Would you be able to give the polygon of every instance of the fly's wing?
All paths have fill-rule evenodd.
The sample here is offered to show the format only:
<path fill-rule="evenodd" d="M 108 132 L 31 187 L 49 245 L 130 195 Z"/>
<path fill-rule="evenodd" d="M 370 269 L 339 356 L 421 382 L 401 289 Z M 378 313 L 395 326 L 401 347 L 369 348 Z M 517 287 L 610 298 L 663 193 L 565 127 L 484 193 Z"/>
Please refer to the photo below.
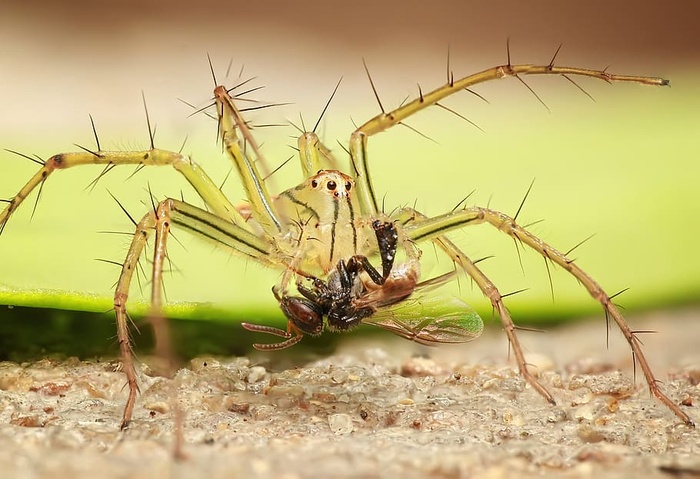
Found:
<path fill-rule="evenodd" d="M 426 290 L 417 290 L 410 298 L 387 307 L 378 309 L 372 316 L 364 319 L 363 323 L 375 325 L 405 338 L 425 345 L 434 346 L 440 343 L 461 343 L 470 341 L 480 336 L 483 330 L 483 321 L 475 311 L 464 302 L 457 298 L 438 294 L 432 292 L 428 295 Z"/>

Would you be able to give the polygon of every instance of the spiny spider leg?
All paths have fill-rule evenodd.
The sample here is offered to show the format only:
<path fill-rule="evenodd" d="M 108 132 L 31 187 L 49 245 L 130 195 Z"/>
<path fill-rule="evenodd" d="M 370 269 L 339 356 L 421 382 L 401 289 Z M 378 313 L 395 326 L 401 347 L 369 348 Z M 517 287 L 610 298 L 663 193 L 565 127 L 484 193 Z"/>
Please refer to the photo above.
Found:
<path fill-rule="evenodd" d="M 631 348 L 634 360 L 639 364 L 652 394 L 663 403 L 688 425 L 694 425 L 690 417 L 661 390 L 641 347 L 638 337 L 626 322 L 611 298 L 598 284 L 594 279 L 585 272 L 572 260 L 517 224 L 514 219 L 500 212 L 480 207 L 469 207 L 458 211 L 426 219 L 420 218 L 405 226 L 406 234 L 415 242 L 439 238 L 446 233 L 466 226 L 487 223 L 521 243 L 526 245 L 573 275 L 603 307 L 606 317 L 614 320 Z M 513 324 L 501 300 L 501 296 L 493 285 L 473 263 L 465 261 L 466 257 L 462 255 L 458 262 L 468 275 L 472 277 L 497 310 L 512 346 L 521 372 L 527 371 L 521 347 L 516 338 Z M 531 382 L 547 399 L 551 401 L 551 396 Z"/>
<path fill-rule="evenodd" d="M 225 148 L 237 169 L 245 190 L 247 199 L 250 203 L 250 211 L 254 219 L 268 235 L 280 234 L 284 228 L 281 220 L 276 213 L 272 204 L 272 198 L 256 164 L 258 159 L 263 157 L 259 147 L 238 108 L 224 86 L 219 85 L 215 88 L 214 93 L 219 121 L 219 133 Z"/>
<path fill-rule="evenodd" d="M 225 219 L 234 224 L 243 225 L 245 222 L 235 208 L 204 171 L 188 157 L 177 153 L 156 148 L 141 151 L 88 151 L 57 154 L 46 160 L 40 169 L 20 190 L 14 197 L 9 200 L 8 204 L 0 214 L 0 232 L 2 230 L 12 214 L 22 203 L 34 189 L 43 184 L 52 173 L 56 171 L 83 165 L 134 165 L 157 166 L 171 166 L 185 177 L 210 210 L 220 217 Z"/>
<path fill-rule="evenodd" d="M 297 143 L 298 145 L 299 155 L 303 178 L 310 177 L 320 170 L 340 170 L 340 164 L 329 148 L 324 145 L 319 138 L 316 131 L 324 115 L 328 109 L 341 83 L 342 78 L 336 85 L 331 95 L 325 105 L 322 112 L 316 122 L 312 131 L 302 131 Z"/>
<path fill-rule="evenodd" d="M 461 249 L 445 236 L 439 235 L 430 239 L 442 249 L 459 268 L 475 282 L 484 295 L 488 298 L 499 317 L 509 342 L 513 350 L 520 374 L 531 386 L 551 404 L 555 404 L 555 400 L 549 392 L 528 369 L 523 350 L 516 332 L 516 327 L 508 311 L 503 302 L 503 297 L 496 286 Z M 430 219 L 426 215 L 412 208 L 403 208 L 394 217 L 408 230 L 411 225 Z"/>
<path fill-rule="evenodd" d="M 339 170 L 340 163 L 335 157 L 331 150 L 323 143 L 315 132 L 303 132 L 298 139 L 297 144 L 302 167 L 305 177 L 311 176 L 322 170 Z"/>
<path fill-rule="evenodd" d="M 129 394 L 123 416 L 121 428 L 127 427 L 131 419 L 138 388 L 128 327 L 128 317 L 126 309 L 130 286 L 138 261 L 151 234 L 155 229 L 156 237 L 152 274 L 151 310 L 149 316 L 156 330 L 156 346 L 160 357 L 171 363 L 172 357 L 169 346 L 167 325 L 162 314 L 162 278 L 163 266 L 166 255 L 166 242 L 171 226 L 176 226 L 199 236 L 214 241 L 260 263 L 270 266 L 275 266 L 270 252 L 271 244 L 250 232 L 212 213 L 175 199 L 167 199 L 160 202 L 154 210 L 147 213 L 138 224 L 126 257 L 123 263 L 114 296 L 114 308 L 116 313 L 117 333 L 124 371 L 129 389 Z"/>
<path fill-rule="evenodd" d="M 579 76 L 590 77 L 608 82 L 631 82 L 655 86 L 668 86 L 670 81 L 660 78 L 610 74 L 605 71 L 572 67 L 556 66 L 551 62 L 547 65 L 533 65 L 529 64 L 511 65 L 509 53 L 507 64 L 487 69 L 481 72 L 464 77 L 458 80 L 449 79 L 447 84 L 427 93 L 421 93 L 418 98 L 386 113 L 379 102 L 382 112 L 359 127 L 351 136 L 349 146 L 361 210 L 364 215 L 374 215 L 380 210 L 377 201 L 369 170 L 367 146 L 368 138 L 399 124 L 404 120 L 420 111 L 438 103 L 442 99 L 475 85 L 493 80 L 511 77 L 518 78 L 522 75 L 560 75 L 571 81 L 570 76 Z M 370 77 L 375 96 L 379 99 L 377 92 Z"/>

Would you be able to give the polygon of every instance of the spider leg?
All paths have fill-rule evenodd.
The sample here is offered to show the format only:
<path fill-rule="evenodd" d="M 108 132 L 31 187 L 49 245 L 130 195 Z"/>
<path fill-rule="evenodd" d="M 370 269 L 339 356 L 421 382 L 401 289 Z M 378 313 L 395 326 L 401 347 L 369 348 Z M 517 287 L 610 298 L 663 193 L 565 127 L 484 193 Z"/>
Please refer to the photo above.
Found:
<path fill-rule="evenodd" d="M 342 78 L 336 85 L 316 123 L 311 131 L 302 131 L 297 143 L 299 152 L 300 162 L 302 170 L 303 178 L 307 178 L 313 176 L 320 170 L 341 170 L 340 164 L 329 148 L 325 146 L 316 133 L 317 129 L 337 92 L 341 82 Z M 305 127 L 302 119 L 302 127 Z"/>
<path fill-rule="evenodd" d="M 121 358 L 122 368 L 126 377 L 129 393 L 123 414 L 121 429 L 127 428 L 131 419 L 137 394 L 139 390 L 134 363 L 131 339 L 129 329 L 129 318 L 126 308 L 130 285 L 140 257 L 151 233 L 155 225 L 155 217 L 152 212 L 144 216 L 137 226 L 126 257 L 123 263 L 120 275 L 114 295 L 114 308 L 116 317 L 117 335 Z"/>
<path fill-rule="evenodd" d="M 361 209 L 366 216 L 373 216 L 379 211 L 379 207 L 369 171 L 367 146 L 368 138 L 401 123 L 407 118 L 433 105 L 441 106 L 438 102 L 449 96 L 478 84 L 508 77 L 514 77 L 522 81 L 520 76 L 529 75 L 549 75 L 562 76 L 568 80 L 575 76 L 589 77 L 609 82 L 630 82 L 656 86 L 668 86 L 670 81 L 659 78 L 610 74 L 603 70 L 598 70 L 553 65 L 553 60 L 547 65 L 534 65 L 530 64 L 512 65 L 509 57 L 507 64 L 493 67 L 477 73 L 455 80 L 451 77 L 445 85 L 426 93 L 420 92 L 417 98 L 391 111 L 386 112 L 379 101 L 382 112 L 357 128 L 350 138 L 349 147 Z M 370 76 L 370 81 L 377 100 L 378 95 Z"/>
<path fill-rule="evenodd" d="M 120 165 L 155 166 L 171 166 L 185 177 L 211 211 L 237 225 L 244 226 L 246 220 L 199 165 L 184 155 L 154 147 L 151 134 L 151 148 L 143 151 L 104 151 L 100 149 L 92 151 L 85 148 L 80 152 L 56 154 L 43 162 L 41 167 L 8 203 L 0 215 L 0 234 L 4 228 L 13 212 L 18 208 L 34 189 L 41 186 L 54 171 L 82 165 L 103 165 L 108 168 Z M 246 144 L 259 157 L 259 148 L 249 129 L 225 88 L 219 85 L 215 90 L 219 121 L 220 134 L 229 153 L 237 167 L 245 186 L 255 219 L 269 232 L 274 232 L 273 223 L 280 232 L 281 226 L 272 209 L 270 196 L 254 161 L 249 160 Z M 244 140 L 240 142 L 236 130 L 241 130 Z"/>
<path fill-rule="evenodd" d="M 304 132 L 298 139 L 297 143 L 299 151 L 300 163 L 301 164 L 303 177 L 307 178 L 314 175 L 320 170 L 341 170 L 340 164 L 331 151 L 320 139 L 316 133 L 312 132 Z"/>
<path fill-rule="evenodd" d="M 629 326 L 610 297 L 595 280 L 580 268 L 574 261 L 516 223 L 514 219 L 500 212 L 480 207 L 469 207 L 461 210 L 426 219 L 420 218 L 405 226 L 406 234 L 414 241 L 432 240 L 439 239 L 446 233 L 468 225 L 487 223 L 536 251 L 546 259 L 551 261 L 570 273 L 585 287 L 591 296 L 601 304 L 607 319 L 612 318 L 622 333 L 632 350 L 633 358 L 641 368 L 651 393 L 685 423 L 692 426 L 693 422 L 687 414 L 662 391 L 642 350 L 638 336 Z M 512 326 L 512 321 L 502 319 L 507 312 L 498 293 L 473 263 L 460 260 L 460 264 L 479 285 L 498 310 L 517 357 L 517 347 L 508 331 Z M 517 358 L 522 371 L 521 363 L 525 359 Z M 511 331 L 513 339 L 515 333 Z"/>
<path fill-rule="evenodd" d="M 555 401 L 549 392 L 528 369 L 522 346 L 516 333 L 516 327 L 508 311 L 503 302 L 503 297 L 495 285 L 476 265 L 464 252 L 445 236 L 439 235 L 430 239 L 446 253 L 457 266 L 475 282 L 484 295 L 488 298 L 499 317 L 514 354 L 520 373 L 529 384 L 550 403 L 554 405 Z M 394 217 L 406 227 L 416 222 L 425 221 L 429 219 L 426 215 L 412 208 L 404 208 Z"/>
<path fill-rule="evenodd" d="M 183 175 L 196 191 L 210 210 L 218 216 L 242 227 L 246 223 L 237 210 L 203 170 L 193 161 L 189 157 L 173 152 L 156 148 L 142 151 L 88 151 L 57 154 L 45 161 L 42 166 L 9 202 L 0 215 L 0 231 L 1 233 L 13 212 L 18 208 L 34 189 L 41 186 L 54 171 L 85 165 L 118 165 L 171 166 Z"/>
<path fill-rule="evenodd" d="M 253 219 L 257 222 L 268 235 L 272 236 L 285 231 L 285 226 L 274 208 L 272 198 L 257 165 L 263 158 L 260 148 L 253 136 L 250 128 L 225 87 L 217 86 L 214 91 L 219 125 L 219 134 L 223 142 L 224 147 L 236 167 L 244 187 Z"/>
<path fill-rule="evenodd" d="M 271 244 L 243 228 L 229 222 L 210 212 L 175 199 L 170 198 L 160 202 L 154 209 L 146 214 L 137 225 L 133 238 L 122 267 L 114 296 L 114 308 L 116 313 L 117 333 L 122 362 L 129 389 L 129 394 L 123 416 L 121 427 L 126 428 L 131 420 L 138 387 L 128 326 L 129 318 L 126 309 L 130 286 L 138 261 L 151 234 L 155 230 L 155 240 L 152 276 L 151 308 L 149 318 L 154 327 L 156 342 L 156 350 L 159 356 L 167 361 L 169 368 L 173 357 L 170 345 L 168 325 L 162 311 L 162 303 L 163 265 L 166 258 L 166 243 L 171 227 L 175 226 L 208 239 L 218 244 L 229 248 L 262 264 L 271 266 L 275 264 L 270 256 Z"/>

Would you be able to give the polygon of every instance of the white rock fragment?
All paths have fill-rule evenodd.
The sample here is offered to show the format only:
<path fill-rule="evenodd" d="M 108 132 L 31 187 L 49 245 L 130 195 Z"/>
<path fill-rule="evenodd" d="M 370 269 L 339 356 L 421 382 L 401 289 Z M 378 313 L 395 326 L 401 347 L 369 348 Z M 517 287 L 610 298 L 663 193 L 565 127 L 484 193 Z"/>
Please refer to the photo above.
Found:
<path fill-rule="evenodd" d="M 580 421 L 582 420 L 591 421 L 594 419 L 599 409 L 598 405 L 592 402 L 590 402 L 581 406 L 576 409 L 573 415 L 574 418 Z"/>
<path fill-rule="evenodd" d="M 250 367 L 247 378 L 248 383 L 255 383 L 262 380 L 266 373 L 266 369 L 261 366 L 254 366 Z"/>
<path fill-rule="evenodd" d="M 338 414 L 329 415 L 328 420 L 329 426 L 332 432 L 333 432 L 337 435 L 348 434 L 353 431 L 353 426 L 351 417 L 347 414 L 340 413 Z"/>

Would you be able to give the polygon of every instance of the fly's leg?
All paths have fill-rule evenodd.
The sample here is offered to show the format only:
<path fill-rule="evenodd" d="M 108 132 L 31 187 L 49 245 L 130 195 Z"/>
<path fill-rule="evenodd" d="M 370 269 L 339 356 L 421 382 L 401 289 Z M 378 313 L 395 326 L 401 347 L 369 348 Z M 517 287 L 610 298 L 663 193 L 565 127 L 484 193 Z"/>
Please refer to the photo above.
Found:
<path fill-rule="evenodd" d="M 484 295 L 488 298 L 501 321 L 502 325 L 513 351 L 520 374 L 531 386 L 551 404 L 555 404 L 555 400 L 549 392 L 528 369 L 526 360 L 517 334 L 515 325 L 508 311 L 503 302 L 503 297 L 495 285 L 460 248 L 445 236 L 440 235 L 432 238 L 433 242 L 444 251 L 457 266 L 475 282 Z M 427 216 L 412 208 L 403 208 L 396 216 L 396 220 L 406 227 L 414 223 L 429 220 Z"/>
<path fill-rule="evenodd" d="M 389 276 L 392 270 L 398 247 L 399 236 L 396 227 L 392 221 L 373 220 L 372 227 L 375 233 L 380 257 L 382 265 L 382 274 L 371 264 L 368 257 L 361 255 L 355 255 L 349 258 L 347 262 L 341 259 L 336 269 L 340 277 L 344 278 L 345 283 L 349 285 L 354 282 L 360 272 L 365 271 L 375 285 L 380 286 L 384 284 Z"/>
<path fill-rule="evenodd" d="M 114 297 L 114 308 L 116 313 L 117 333 L 124 371 L 127 378 L 129 393 L 123 416 L 121 428 L 126 428 L 131 419 L 138 388 L 129 332 L 129 319 L 126 308 L 131 282 L 139 259 L 152 232 L 156 231 L 152 277 L 151 308 L 149 316 L 153 324 L 156 338 L 156 349 L 159 355 L 171 364 L 173 356 L 171 351 L 167 323 L 162 312 L 162 276 L 163 266 L 166 256 L 166 240 L 171 227 L 175 226 L 205 238 L 265 265 L 271 266 L 275 264 L 271 251 L 271 244 L 248 231 L 214 214 L 183 202 L 172 199 L 166 199 L 144 216 L 138 224 L 121 270 Z"/>
<path fill-rule="evenodd" d="M 695 425 L 689 416 L 662 391 L 643 352 L 636 332 L 630 328 L 609 295 L 600 287 L 596 281 L 579 267 L 575 262 L 516 223 L 514 219 L 502 213 L 487 208 L 469 207 L 462 210 L 430 218 L 417 220 L 412 224 L 405 225 L 406 234 L 415 241 L 432 240 L 448 232 L 465 226 L 486 223 L 505 233 L 517 241 L 528 246 L 550 261 L 556 264 L 574 276 L 587 290 L 592 297 L 599 302 L 605 311 L 606 319 L 612 318 L 622 333 L 632 350 L 633 358 L 641 368 L 652 394 L 672 411 L 685 423 L 690 426 Z M 498 305 L 499 314 L 507 313 L 496 290 L 489 290 L 492 286 L 473 264 L 465 263 L 469 273 L 482 288 L 487 290 L 486 294 L 493 302 L 493 298 L 499 298 Z M 507 333 L 512 326 L 512 320 L 508 326 L 504 321 Z M 515 351 L 516 346 L 509 335 Z"/>
<path fill-rule="evenodd" d="M 124 165 L 151 166 L 171 166 L 183 175 L 196 191 L 210 210 L 219 216 L 237 225 L 243 225 L 245 222 L 236 209 L 203 170 L 195 163 L 187 157 L 180 154 L 152 147 L 148 150 L 127 152 L 106 151 L 65 153 L 54 155 L 44 162 L 40 169 L 20 190 L 14 197 L 9 200 L 8 204 L 0 214 L 0 233 L 2 232 L 10 217 L 30 194 L 35 189 L 43 184 L 51 174 L 58 170 L 62 170 L 83 165 L 105 165 L 105 173 L 115 166 Z"/>
<path fill-rule="evenodd" d="M 442 106 L 438 103 L 449 96 L 484 82 L 503 78 L 530 75 L 559 75 L 571 81 L 571 77 L 589 77 L 609 82 L 630 82 L 656 86 L 668 86 L 670 81 L 659 78 L 610 74 L 605 71 L 573 67 L 555 66 L 554 59 L 547 65 L 512 65 L 508 54 L 508 64 L 498 66 L 455 80 L 450 76 L 446 84 L 428 93 L 421 93 L 419 97 L 387 113 L 380 104 L 382 112 L 359 127 L 351 136 L 349 147 L 355 178 L 360 206 L 363 214 L 369 216 L 375 215 L 379 208 L 370 175 L 368 161 L 367 144 L 369 137 L 389 129 L 422 110 L 434 105 Z"/>

